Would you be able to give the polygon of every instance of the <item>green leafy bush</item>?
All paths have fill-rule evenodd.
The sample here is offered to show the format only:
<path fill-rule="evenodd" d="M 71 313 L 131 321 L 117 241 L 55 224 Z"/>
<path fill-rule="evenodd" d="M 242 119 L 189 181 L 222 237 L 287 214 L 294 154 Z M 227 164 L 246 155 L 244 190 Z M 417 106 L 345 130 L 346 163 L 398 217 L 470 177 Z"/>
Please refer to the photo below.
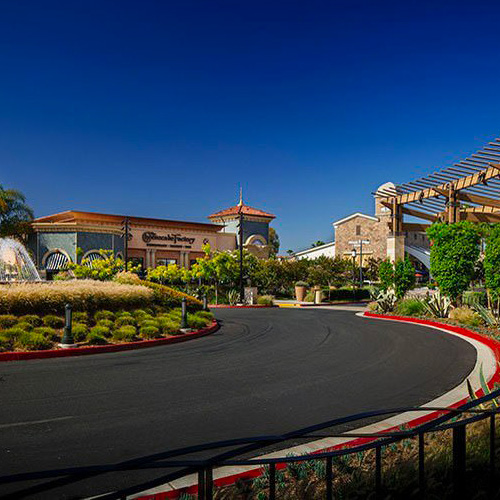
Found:
<path fill-rule="evenodd" d="M 87 337 L 89 333 L 89 329 L 87 325 L 83 323 L 74 323 L 72 326 L 72 334 L 75 342 L 83 342 Z"/>
<path fill-rule="evenodd" d="M 61 338 L 60 334 L 54 329 L 50 327 L 42 327 L 42 326 L 34 328 L 33 332 L 38 334 L 42 334 L 46 339 L 52 342 L 58 342 L 62 339 Z"/>
<path fill-rule="evenodd" d="M 468 306 L 472 306 L 476 304 L 487 305 L 487 296 L 486 292 L 478 291 L 465 291 L 462 296 L 462 303 Z"/>
<path fill-rule="evenodd" d="M 136 340 L 136 328 L 131 325 L 125 325 L 114 331 L 112 337 L 114 341 L 121 342 L 131 342 Z"/>
<path fill-rule="evenodd" d="M 462 221 L 454 224 L 434 223 L 426 230 L 432 244 L 431 249 L 431 274 L 436 281 L 441 292 L 455 301 L 466 291 L 474 275 L 475 265 L 478 259 L 480 250 L 480 237 L 477 226 L 468 221 Z M 488 270 L 488 265 L 485 257 L 485 276 L 491 275 Z"/>
<path fill-rule="evenodd" d="M 105 337 L 92 329 L 87 335 L 86 338 L 87 343 L 91 345 L 100 345 L 107 344 L 107 341 Z"/>
<path fill-rule="evenodd" d="M 38 327 L 42 325 L 42 318 L 41 318 L 37 315 L 24 315 L 19 318 L 20 323 L 21 322 L 26 322 L 30 324 L 34 327 Z"/>
<path fill-rule="evenodd" d="M 115 323 L 115 327 L 119 327 L 127 325 L 130 325 L 135 326 L 136 322 L 135 318 L 131 315 L 121 315 L 116 318 Z"/>
<path fill-rule="evenodd" d="M 100 319 L 96 324 L 96 326 L 102 326 L 107 328 L 111 330 L 112 329 L 114 325 L 114 321 L 107 319 Z"/>
<path fill-rule="evenodd" d="M 76 311 L 72 313 L 72 318 L 73 322 L 81 324 L 88 324 L 89 320 L 89 317 L 87 312 L 83 311 Z"/>
<path fill-rule="evenodd" d="M 21 349 L 28 350 L 40 350 L 49 349 L 53 346 L 51 340 L 47 339 L 43 334 L 34 332 L 26 332 L 26 331 L 19 335 L 15 342 L 15 346 Z"/>
<path fill-rule="evenodd" d="M 5 328 L 9 328 L 13 326 L 18 322 L 18 318 L 16 316 L 12 315 L 0 315 L 0 328 L 4 329 Z"/>
<path fill-rule="evenodd" d="M 144 327 L 152 326 L 158 328 L 159 328 L 159 324 L 158 320 L 151 317 L 144 320 L 140 321 L 139 325 L 141 328 Z"/>
<path fill-rule="evenodd" d="M 213 313 L 212 313 L 209 311 L 198 311 L 196 314 L 197 316 L 202 317 L 210 321 L 213 321 L 214 317 Z"/>
<path fill-rule="evenodd" d="M 381 261 L 379 267 L 379 271 L 380 288 L 385 291 L 392 287 L 394 283 L 394 268 L 392 262 L 388 259 Z"/>
<path fill-rule="evenodd" d="M 9 337 L 4 335 L 3 332 L 0 332 L 0 352 L 11 351 L 13 348 L 13 339 Z"/>
<path fill-rule="evenodd" d="M 108 320 L 113 322 L 115 319 L 115 315 L 113 312 L 106 310 L 98 310 L 94 315 L 94 319 L 97 323 L 102 320 Z"/>
<path fill-rule="evenodd" d="M 188 325 L 190 328 L 197 329 L 201 329 L 206 327 L 208 323 L 208 320 L 204 318 L 200 317 L 196 315 L 188 315 Z"/>
<path fill-rule="evenodd" d="M 465 306 L 452 309 L 449 314 L 450 319 L 453 319 L 465 325 L 475 327 L 480 326 L 483 322 L 480 315 L 472 309 Z"/>
<path fill-rule="evenodd" d="M 43 324 L 46 326 L 57 329 L 63 328 L 65 324 L 65 320 L 63 318 L 53 315 L 47 315 L 43 317 Z"/>
<path fill-rule="evenodd" d="M 398 315 L 407 316 L 422 316 L 426 314 L 426 309 L 422 301 L 417 299 L 410 298 L 399 301 L 396 305 L 395 311 Z"/>
<path fill-rule="evenodd" d="M 259 296 L 257 299 L 257 304 L 259 305 L 272 306 L 274 303 L 274 297 L 269 295 L 262 295 L 264 296 Z"/>
<path fill-rule="evenodd" d="M 159 326 L 163 334 L 172 334 L 177 333 L 180 327 L 180 323 L 168 317 L 159 317 L 158 320 Z"/>
<path fill-rule="evenodd" d="M 140 336 L 145 339 L 152 339 L 156 338 L 161 337 L 161 333 L 159 328 L 154 326 L 142 326 L 140 329 Z"/>
<path fill-rule="evenodd" d="M 24 321 L 19 321 L 15 326 L 24 330 L 25 331 L 32 331 L 34 327 L 33 326 L 31 323 Z"/>
<path fill-rule="evenodd" d="M 403 298 L 408 290 L 412 289 L 415 284 L 415 270 L 413 265 L 409 259 L 405 258 L 404 260 L 397 260 L 394 265 L 394 285 L 396 297 L 399 299 Z"/>
<path fill-rule="evenodd" d="M 2 333 L 3 336 L 10 339 L 14 342 L 19 338 L 19 336 L 26 332 L 22 329 L 16 326 L 9 329 L 3 330 Z"/>
<path fill-rule="evenodd" d="M 111 336 L 111 329 L 105 326 L 100 326 L 98 325 L 93 327 L 90 331 L 91 334 L 94 334 L 106 338 Z"/>

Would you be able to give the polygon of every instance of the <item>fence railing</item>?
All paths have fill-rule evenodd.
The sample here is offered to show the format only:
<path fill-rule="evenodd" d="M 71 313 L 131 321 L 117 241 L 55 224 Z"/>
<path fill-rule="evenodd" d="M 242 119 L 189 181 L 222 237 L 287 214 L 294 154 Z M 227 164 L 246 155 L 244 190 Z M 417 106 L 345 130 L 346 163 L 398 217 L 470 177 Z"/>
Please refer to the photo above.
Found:
<path fill-rule="evenodd" d="M 452 480 L 455 496 L 461 499 L 466 487 L 466 429 L 469 424 L 489 419 L 489 459 L 488 470 L 491 490 L 496 487 L 495 460 L 496 416 L 500 411 L 496 405 L 484 407 L 500 396 L 500 389 L 455 408 L 435 407 L 406 407 L 366 412 L 336 419 L 284 434 L 233 439 L 177 449 L 109 465 L 68 468 L 26 473 L 0 477 L 0 486 L 16 483 L 22 483 L 21 489 L 12 494 L 2 495 L 2 498 L 19 498 L 51 491 L 108 473 L 124 473 L 131 471 L 160 469 L 175 469 L 152 480 L 96 497 L 100 500 L 124 499 L 128 497 L 192 474 L 198 474 L 198 499 L 211 500 L 214 495 L 213 469 L 224 466 L 268 467 L 268 499 L 276 499 L 276 469 L 290 463 L 324 460 L 325 466 L 325 499 L 330 500 L 334 498 L 333 463 L 335 457 L 343 457 L 370 450 L 375 450 L 375 459 L 373 488 L 377 498 L 381 498 L 383 493 L 382 472 L 382 451 L 384 447 L 411 438 L 418 439 L 418 486 L 420 494 L 424 497 L 426 490 L 425 455 L 425 438 L 427 434 L 452 430 Z M 288 442 L 307 441 L 326 438 L 364 438 L 361 443 L 349 447 L 311 454 L 270 458 L 255 456 L 259 451 L 271 446 L 283 446 Z M 372 420 L 380 421 L 384 417 L 408 412 L 436 412 L 435 417 L 419 426 L 409 429 L 371 433 L 351 431 L 335 432 L 336 427 L 355 426 L 356 422 Z M 201 453 L 205 454 L 203 458 L 181 459 Z M 23 486 L 29 481 L 37 481 L 35 485 Z"/>

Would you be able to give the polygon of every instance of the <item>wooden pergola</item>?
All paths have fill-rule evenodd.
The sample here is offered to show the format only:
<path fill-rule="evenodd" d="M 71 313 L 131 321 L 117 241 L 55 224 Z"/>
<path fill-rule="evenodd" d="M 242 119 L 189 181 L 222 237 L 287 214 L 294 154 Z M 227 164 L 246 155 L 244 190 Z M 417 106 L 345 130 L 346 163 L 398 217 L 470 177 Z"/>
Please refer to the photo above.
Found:
<path fill-rule="evenodd" d="M 404 214 L 431 222 L 439 221 L 451 223 L 464 220 L 475 222 L 500 222 L 500 139 L 496 139 L 466 159 L 417 180 L 392 187 L 386 187 L 374 193 L 383 205 L 390 209 L 392 213 L 391 225 L 393 233 L 398 234 L 410 230 L 416 231 L 425 230 L 428 224 L 403 223 Z"/>

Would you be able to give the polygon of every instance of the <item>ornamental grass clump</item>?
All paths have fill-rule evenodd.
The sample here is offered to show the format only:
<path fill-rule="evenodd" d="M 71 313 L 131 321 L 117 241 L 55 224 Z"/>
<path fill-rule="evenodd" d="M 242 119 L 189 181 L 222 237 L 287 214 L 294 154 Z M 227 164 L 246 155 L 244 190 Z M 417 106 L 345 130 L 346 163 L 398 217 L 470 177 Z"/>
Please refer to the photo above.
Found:
<path fill-rule="evenodd" d="M 25 321 L 19 321 L 15 326 L 24 330 L 25 331 L 32 331 L 34 327 L 33 326 L 33 325 Z"/>
<path fill-rule="evenodd" d="M 105 326 L 95 325 L 90 331 L 90 333 L 106 338 L 111 336 L 111 330 L 109 327 Z"/>
<path fill-rule="evenodd" d="M 89 332 L 86 337 L 86 342 L 90 345 L 102 345 L 107 344 L 107 341 L 105 337 L 93 329 Z"/>
<path fill-rule="evenodd" d="M 114 321 L 107 319 L 102 319 L 98 321 L 97 320 L 96 326 L 102 326 L 107 328 L 111 330 L 112 329 L 114 325 Z"/>
<path fill-rule="evenodd" d="M 122 326 L 129 325 L 135 326 L 136 322 L 135 318 L 131 315 L 121 315 L 116 318 L 116 319 L 114 323 L 116 329 Z"/>
<path fill-rule="evenodd" d="M 115 318 L 115 314 L 113 312 L 106 310 L 100 310 L 96 312 L 94 316 L 94 321 L 95 319 L 96 323 L 100 322 L 102 320 L 108 320 L 112 322 L 113 322 Z"/>
<path fill-rule="evenodd" d="M 180 322 L 172 320 L 171 318 L 167 317 L 161 317 L 157 319 L 159 320 L 158 321 L 161 332 L 165 335 L 170 335 L 174 334 L 178 332 L 180 328 Z"/>
<path fill-rule="evenodd" d="M 51 314 L 60 315 L 64 314 L 65 306 L 69 302 L 72 306 L 74 311 L 88 311 L 134 309 L 148 307 L 153 304 L 154 292 L 145 286 L 87 280 L 73 280 L 44 283 L 21 283 L 2 285 L 0 297 L 0 313 L 20 315 L 25 314 Z"/>
<path fill-rule="evenodd" d="M 396 304 L 395 311 L 396 314 L 404 316 L 422 316 L 426 314 L 426 309 L 424 305 L 421 300 L 417 299 L 405 299 L 400 301 Z"/>
<path fill-rule="evenodd" d="M 140 329 L 140 337 L 147 340 L 153 339 L 161 337 L 161 333 L 159 328 L 155 326 L 149 325 L 151 326 L 142 326 Z"/>
<path fill-rule="evenodd" d="M 52 342 L 59 342 L 61 339 L 61 335 L 54 329 L 50 327 L 45 327 L 41 326 L 33 329 L 33 332 L 38 334 L 42 334 L 46 339 Z"/>
<path fill-rule="evenodd" d="M 15 342 L 15 346 L 21 349 L 26 350 L 44 350 L 52 348 L 52 341 L 46 338 L 42 333 L 30 332 L 24 332 L 19 335 Z"/>
<path fill-rule="evenodd" d="M 114 331 L 112 337 L 113 341 L 120 342 L 131 342 L 136 340 L 136 328 L 131 325 L 125 325 Z"/>
<path fill-rule="evenodd" d="M 74 323 L 72 326 L 72 334 L 75 342 L 81 342 L 85 341 L 89 333 L 89 329 L 87 325 L 83 323 Z"/>
<path fill-rule="evenodd" d="M 452 309 L 449 314 L 449 318 L 467 326 L 477 327 L 483 324 L 481 317 L 477 312 L 467 306 L 463 306 Z"/>
<path fill-rule="evenodd" d="M 18 318 L 16 316 L 12 315 L 8 314 L 10 315 L 0 315 L 0 328 L 4 329 L 5 328 L 9 328 L 13 326 L 18 322 Z"/>
<path fill-rule="evenodd" d="M 47 315 L 43 317 L 43 324 L 46 326 L 51 327 L 57 329 L 63 328 L 65 324 L 65 322 L 64 318 L 53 315 Z"/>
<path fill-rule="evenodd" d="M 37 315 L 33 315 L 27 314 L 29 315 L 24 315 L 19 318 L 20 321 L 29 323 L 30 324 L 34 327 L 38 327 L 42 325 L 43 322 L 41 317 Z"/>

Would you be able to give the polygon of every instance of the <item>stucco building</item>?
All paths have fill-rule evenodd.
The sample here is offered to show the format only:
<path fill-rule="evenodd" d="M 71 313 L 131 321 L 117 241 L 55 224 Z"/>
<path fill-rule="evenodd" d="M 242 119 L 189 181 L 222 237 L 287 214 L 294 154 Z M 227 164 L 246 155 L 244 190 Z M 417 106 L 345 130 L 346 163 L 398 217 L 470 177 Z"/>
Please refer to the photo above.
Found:
<path fill-rule="evenodd" d="M 83 258 L 91 260 L 102 258 L 99 250 L 108 250 L 118 257 L 125 257 L 125 224 L 128 224 L 128 259 L 145 269 L 172 263 L 188 268 L 200 257 L 204 255 L 203 248 L 208 243 L 213 251 L 224 251 L 239 248 L 238 226 L 240 215 L 243 219 L 243 246 L 259 257 L 268 257 L 269 224 L 276 216 L 246 205 L 241 199 L 239 204 L 209 216 L 211 223 L 204 223 L 98 213 L 71 210 L 35 219 L 32 225 L 34 231 L 29 236 L 27 245 L 39 270 L 46 272 L 48 276 L 64 268 L 68 262 L 80 263 Z"/>

